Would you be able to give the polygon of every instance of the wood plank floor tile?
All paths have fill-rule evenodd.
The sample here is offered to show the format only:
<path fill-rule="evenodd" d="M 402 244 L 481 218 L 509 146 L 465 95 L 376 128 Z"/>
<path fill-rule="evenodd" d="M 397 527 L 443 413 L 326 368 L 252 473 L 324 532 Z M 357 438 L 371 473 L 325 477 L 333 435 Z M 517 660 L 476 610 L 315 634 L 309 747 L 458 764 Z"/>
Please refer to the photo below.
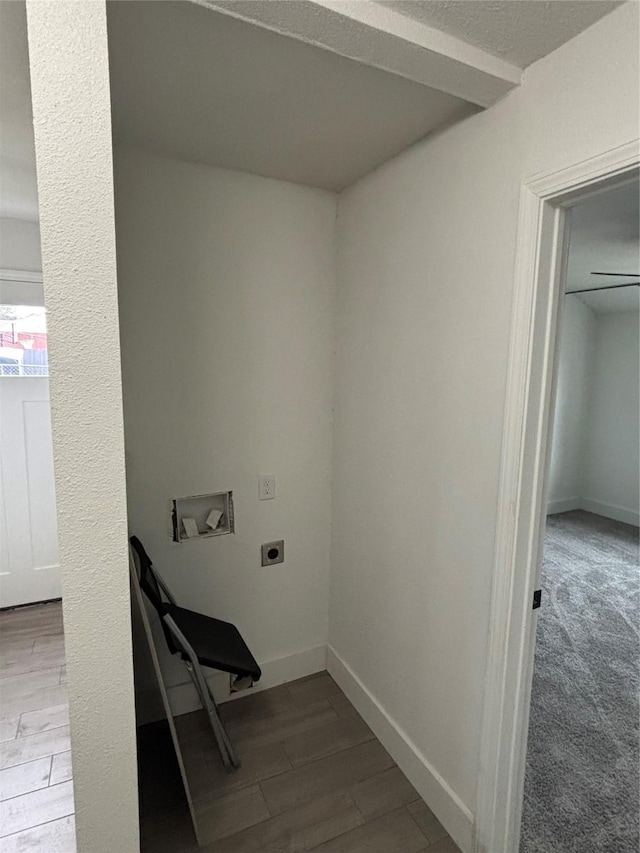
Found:
<path fill-rule="evenodd" d="M 60 667 L 64 664 L 65 656 L 63 650 L 55 650 L 34 654 L 32 651 L 24 652 L 3 664 L 0 663 L 0 678 L 24 674 L 38 670 Z"/>
<path fill-rule="evenodd" d="M 363 823 L 363 819 L 350 796 L 344 791 L 330 796 L 314 800 L 284 814 L 274 817 L 212 845 L 206 853 L 241 853 L 302 853 Z"/>
<path fill-rule="evenodd" d="M 258 715 L 264 718 L 275 715 L 294 707 L 294 701 L 286 685 L 282 685 L 262 692 L 258 692 L 242 698 L 226 702 L 220 706 L 220 714 L 225 724 L 254 718 Z"/>
<path fill-rule="evenodd" d="M 75 853 L 76 849 L 75 832 L 75 821 L 73 815 L 2 838 L 1 853 Z"/>
<path fill-rule="evenodd" d="M 20 720 L 17 736 L 18 738 L 31 735 L 62 726 L 69 725 L 69 710 L 68 703 L 64 703 L 59 705 L 23 713 Z"/>
<path fill-rule="evenodd" d="M 14 640 L 19 640 L 29 636 L 33 638 L 39 634 L 49 634 L 60 633 L 62 623 L 60 619 L 53 620 L 49 619 L 36 622 L 30 622 L 26 617 L 20 620 L 10 618 L 11 614 L 4 611 L 0 613 L 0 637 L 4 643 Z"/>
<path fill-rule="evenodd" d="M 341 719 L 337 719 L 311 730 L 296 735 L 284 741 L 284 748 L 292 766 L 296 767 L 372 740 L 375 736 L 359 715 Z"/>
<path fill-rule="evenodd" d="M 62 784 L 41 789 L 0 803 L 0 837 L 23 831 L 35 825 L 56 820 L 74 813 L 73 788 L 71 781 Z"/>
<path fill-rule="evenodd" d="M 54 616 L 62 619 L 62 605 L 61 601 L 52 601 L 45 603 L 40 603 L 16 608 L 12 610 L 1 611 L 3 620 L 12 621 L 19 621 L 25 619 L 30 622 L 34 622 Z"/>
<path fill-rule="evenodd" d="M 273 716 L 264 718 L 259 716 L 236 724 L 230 723 L 227 728 L 232 739 L 242 744 L 243 749 L 249 749 L 258 744 L 284 741 L 315 729 L 338 719 L 337 714 L 326 699 L 319 702 L 300 708 L 296 706 Z"/>
<path fill-rule="evenodd" d="M 447 833 L 434 814 L 421 799 L 408 805 L 407 807 L 410 813 L 429 841 L 429 842 L 434 843 L 443 839 L 447 836 Z"/>
<path fill-rule="evenodd" d="M 0 770 L 0 801 L 23 795 L 48 786 L 50 777 L 52 758 L 48 756 L 40 759 Z"/>
<path fill-rule="evenodd" d="M 0 629 L 0 666 L 4 666 L 14 661 L 22 659 L 32 654 L 34 641 L 33 639 L 9 642 L 4 636 Z"/>
<path fill-rule="evenodd" d="M 211 727 L 206 712 L 202 709 L 176 716 L 174 721 L 177 733 L 181 743 L 187 743 L 191 740 L 195 740 L 200 738 L 207 732 L 211 732 Z M 137 730 L 144 735 L 152 728 L 147 725 Z"/>
<path fill-rule="evenodd" d="M 48 645 L 50 639 L 55 638 L 56 642 L 60 642 L 63 637 L 61 626 L 54 625 L 50 624 L 42 627 L 33 627 L 16 630 L 7 630 L 3 628 L 0 632 L 0 639 L 3 648 L 18 648 L 18 644 L 26 643 L 30 641 L 33 649 L 37 640 L 46 637 Z"/>
<path fill-rule="evenodd" d="M 20 719 L 19 714 L 12 717 L 3 717 L 0 721 L 0 743 L 5 741 L 14 739 L 16 737 Z"/>
<path fill-rule="evenodd" d="M 405 808 L 396 811 L 370 821 L 334 839 L 314 848 L 314 853 L 419 853 L 426 848 L 427 840 Z"/>
<path fill-rule="evenodd" d="M 0 769 L 69 750 L 70 746 L 69 726 L 65 726 L 29 736 L 8 741 L 0 744 Z"/>
<path fill-rule="evenodd" d="M 1 615 L 1 621 L 0 625 L 2 635 L 9 637 L 17 637 L 26 632 L 38 632 L 42 634 L 51 633 L 62 633 L 63 622 L 61 613 L 50 613 L 39 616 L 35 613 L 31 612 L 26 612 L 21 614 L 16 611 L 3 611 Z"/>
<path fill-rule="evenodd" d="M 5 695 L 0 684 L 0 712 L 3 717 L 10 717 L 19 714 L 57 705 L 63 704 L 68 701 L 66 684 L 59 684 L 44 688 L 36 688 L 19 696 L 9 697 Z"/>
<path fill-rule="evenodd" d="M 295 703 L 300 707 L 311 704 L 330 697 L 339 695 L 341 691 L 335 682 L 328 673 L 321 673 L 308 678 L 293 682 L 288 685 L 290 693 Z"/>
<path fill-rule="evenodd" d="M 47 669 L 43 669 L 32 671 L 17 675 L 3 676 L 0 680 L 0 695 L 3 700 L 10 701 L 14 699 L 31 693 L 36 690 L 57 685 L 59 684 L 60 670 L 60 666 Z"/>
<path fill-rule="evenodd" d="M 190 814 L 186 802 L 182 808 L 163 813 L 152 824 L 149 820 L 141 822 L 140 853 L 207 853 L 208 848 L 198 846 L 195 835 Z"/>
<path fill-rule="evenodd" d="M 339 694 L 331 695 L 328 700 L 336 712 L 339 717 L 343 718 L 357 714 L 356 709 L 343 693 L 339 692 Z"/>
<path fill-rule="evenodd" d="M 431 845 L 427 849 L 427 853 L 461 853 L 460 848 L 455 844 L 451 838 L 447 836 L 446 838 Z"/>
<path fill-rule="evenodd" d="M 327 795 L 338 790 L 351 786 L 392 766 L 394 762 L 378 741 L 374 740 L 291 770 L 260 784 L 270 811 L 274 815 L 295 807 L 309 800 Z"/>
<path fill-rule="evenodd" d="M 242 766 L 237 771 L 230 773 L 224 769 L 212 736 L 205 739 L 190 742 L 182 750 L 194 803 L 207 798 L 212 794 L 220 795 L 246 787 L 280 774 L 292 768 L 282 744 L 264 744 L 242 752 Z M 204 744 L 201 750 L 199 744 Z"/>
<path fill-rule="evenodd" d="M 406 804 L 418 801 L 422 802 L 417 792 L 398 767 L 392 767 L 382 773 L 365 780 L 352 787 L 350 793 L 363 816 L 368 819 L 393 811 Z"/>
<path fill-rule="evenodd" d="M 230 793 L 220 797 L 212 797 L 206 801 L 199 803 L 197 809 L 197 819 L 199 832 L 202 842 L 207 844 L 230 835 L 240 832 L 248 827 L 266 820 L 270 817 L 263 795 L 258 785 L 254 785 Z"/>
<path fill-rule="evenodd" d="M 64 639 L 62 634 L 53 634 L 40 636 L 34 641 L 33 650 L 33 654 L 47 653 L 60 650 L 64 652 Z"/>
<path fill-rule="evenodd" d="M 69 755 L 68 703 L 66 685 L 61 682 L 65 660 L 61 604 L 57 603 L 0 612 L 0 810 L 0 849 L 5 853 L 29 851 L 40 853 L 75 853 L 75 836 L 74 811 Z"/>
<path fill-rule="evenodd" d="M 72 768 L 71 751 L 56 754 L 52 758 L 52 763 L 50 781 L 50 785 L 59 784 L 72 779 Z"/>

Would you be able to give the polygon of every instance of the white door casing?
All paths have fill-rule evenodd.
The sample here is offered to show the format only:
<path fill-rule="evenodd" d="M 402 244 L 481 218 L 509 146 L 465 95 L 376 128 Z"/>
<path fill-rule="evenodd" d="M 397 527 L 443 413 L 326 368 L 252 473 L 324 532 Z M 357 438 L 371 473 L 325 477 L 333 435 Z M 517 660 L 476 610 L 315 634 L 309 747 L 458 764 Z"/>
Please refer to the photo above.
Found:
<path fill-rule="evenodd" d="M 483 711 L 474 844 L 474 853 L 514 853 L 518 851 L 526 759 L 526 745 L 535 645 L 536 613 L 532 608 L 533 593 L 540 580 L 542 549 L 543 521 L 546 511 L 547 450 L 553 408 L 554 370 L 561 288 L 565 210 L 579 201 L 622 182 L 637 179 L 640 160 L 639 139 L 555 173 L 530 179 L 522 187 L 503 439 L 488 654 Z"/>
<path fill-rule="evenodd" d="M 56 511 L 48 377 L 5 377 L 0 379 L 0 608 L 61 597 L 61 586 L 58 555 Z"/>

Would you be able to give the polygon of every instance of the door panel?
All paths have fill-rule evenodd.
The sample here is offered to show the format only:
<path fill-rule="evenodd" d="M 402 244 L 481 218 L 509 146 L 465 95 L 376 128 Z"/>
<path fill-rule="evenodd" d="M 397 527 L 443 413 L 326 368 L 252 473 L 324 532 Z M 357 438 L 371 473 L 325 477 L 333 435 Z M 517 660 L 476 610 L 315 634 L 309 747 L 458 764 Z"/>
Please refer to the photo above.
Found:
<path fill-rule="evenodd" d="M 57 538 L 57 530 L 48 379 L 32 377 L 24 378 L 8 377 L 0 380 L 0 513 L 0 608 L 58 597 L 61 593 Z"/>

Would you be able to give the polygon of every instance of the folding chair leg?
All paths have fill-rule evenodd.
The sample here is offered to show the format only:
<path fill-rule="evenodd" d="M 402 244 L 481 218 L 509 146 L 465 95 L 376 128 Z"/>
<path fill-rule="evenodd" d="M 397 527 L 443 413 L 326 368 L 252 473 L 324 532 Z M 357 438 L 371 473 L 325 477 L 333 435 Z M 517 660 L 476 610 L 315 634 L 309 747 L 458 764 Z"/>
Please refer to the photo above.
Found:
<path fill-rule="evenodd" d="M 240 764 L 230 739 L 219 716 L 215 701 L 204 676 L 195 652 L 184 635 L 179 629 L 174 620 L 166 613 L 163 620 L 177 640 L 189 659 L 186 664 L 210 722 L 220 753 L 224 765 L 227 770 L 240 768 Z"/>
<path fill-rule="evenodd" d="M 234 769 L 239 769 L 241 762 L 237 756 L 232 742 L 220 717 L 219 714 L 218 708 L 208 683 L 205 679 L 205 683 L 212 708 L 220 728 L 220 733 L 225 744 L 226 748 L 231 764 Z"/>
<path fill-rule="evenodd" d="M 218 709 L 205 678 L 198 663 L 190 662 L 186 664 L 209 720 L 224 765 L 227 770 L 240 768 L 240 762 L 236 755 L 234 748 L 219 715 Z"/>

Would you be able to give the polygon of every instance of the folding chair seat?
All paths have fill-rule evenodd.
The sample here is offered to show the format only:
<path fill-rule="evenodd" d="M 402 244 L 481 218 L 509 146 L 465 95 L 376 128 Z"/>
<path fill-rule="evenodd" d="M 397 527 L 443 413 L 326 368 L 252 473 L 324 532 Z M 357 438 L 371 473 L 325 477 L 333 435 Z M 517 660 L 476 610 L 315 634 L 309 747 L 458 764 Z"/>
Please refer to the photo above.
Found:
<path fill-rule="evenodd" d="M 228 769 L 238 769 L 240 763 L 219 715 L 215 701 L 201 667 L 205 666 L 232 674 L 249 686 L 261 678 L 261 670 L 236 627 L 232 624 L 201 613 L 180 607 L 136 536 L 131 536 L 130 541 L 140 587 L 158 613 L 169 650 L 173 655 L 179 655 L 186 665 L 209 719 L 224 765 Z"/>
<path fill-rule="evenodd" d="M 165 610 L 188 640 L 194 651 L 201 665 L 226 672 L 242 678 L 249 677 L 256 683 L 261 677 L 261 670 L 235 625 L 168 603 Z M 182 660 L 188 660 L 188 655 L 182 652 Z"/>

